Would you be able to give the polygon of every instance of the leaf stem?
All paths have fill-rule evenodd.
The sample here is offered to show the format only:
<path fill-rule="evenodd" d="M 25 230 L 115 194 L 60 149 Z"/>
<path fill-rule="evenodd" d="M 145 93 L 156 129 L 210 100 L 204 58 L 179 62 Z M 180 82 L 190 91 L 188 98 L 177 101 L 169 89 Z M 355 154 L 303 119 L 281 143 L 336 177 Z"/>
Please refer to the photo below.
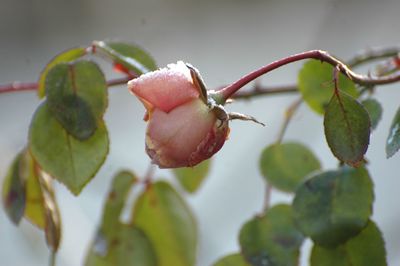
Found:
<path fill-rule="evenodd" d="M 301 97 L 297 99 L 286 109 L 285 114 L 284 120 L 283 122 L 277 138 L 276 143 L 279 144 L 282 142 L 283 138 L 288 126 L 293 116 L 302 102 L 302 98 Z"/>
<path fill-rule="evenodd" d="M 302 98 L 301 97 L 295 100 L 286 110 L 285 113 L 285 117 L 278 135 L 276 142 L 276 144 L 280 144 L 282 142 L 283 138 L 283 137 L 292 118 L 295 113 L 302 102 Z M 265 191 L 265 195 L 263 211 L 264 213 L 269 209 L 271 196 L 272 192 L 272 187 L 268 181 L 266 184 Z"/>
<path fill-rule="evenodd" d="M 288 64 L 306 59 L 314 59 L 331 64 L 333 66 L 338 68 L 338 70 L 349 78 L 354 82 L 360 85 L 380 85 L 392 83 L 400 80 L 400 71 L 396 71 L 395 73 L 382 77 L 371 77 L 366 75 L 362 75 L 354 72 L 344 63 L 338 59 L 329 54 L 328 52 L 320 50 L 312 50 L 297 54 L 275 61 L 252 72 L 244 76 L 238 80 L 222 89 L 219 92 L 225 100 L 231 98 L 237 91 L 250 82 L 263 75 L 271 71 L 281 67 Z"/>
<path fill-rule="evenodd" d="M 150 163 L 147 169 L 143 180 L 143 184 L 145 185 L 146 189 L 151 185 L 154 174 L 154 173 L 156 169 L 155 165 L 152 163 Z"/>
<path fill-rule="evenodd" d="M 51 251 L 50 257 L 49 260 L 49 266 L 56 266 L 56 253 L 55 251 Z"/>
<path fill-rule="evenodd" d="M 265 188 L 265 196 L 264 200 L 263 213 L 264 213 L 269 209 L 270 205 L 272 191 L 272 187 L 267 181 Z"/>

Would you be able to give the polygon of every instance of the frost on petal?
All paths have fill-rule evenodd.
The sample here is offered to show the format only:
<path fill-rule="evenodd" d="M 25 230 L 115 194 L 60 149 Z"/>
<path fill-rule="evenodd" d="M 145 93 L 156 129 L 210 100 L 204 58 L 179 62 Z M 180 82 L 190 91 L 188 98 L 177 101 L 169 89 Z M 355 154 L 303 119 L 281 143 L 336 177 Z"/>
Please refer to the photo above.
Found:
<path fill-rule="evenodd" d="M 128 82 L 128 87 L 130 91 L 138 97 L 149 111 L 151 111 L 155 108 L 159 109 L 167 113 L 176 107 L 190 101 L 191 100 L 199 97 L 199 91 L 193 83 L 190 73 L 190 71 L 183 62 L 180 61 L 176 64 L 169 64 L 167 68 L 163 68 L 156 71 L 150 72 Z"/>
<path fill-rule="evenodd" d="M 191 165 L 192 154 L 196 152 L 199 146 L 209 135 L 216 123 L 216 117 L 201 100 L 197 99 L 176 108 L 168 114 L 156 108 L 147 127 L 146 146 L 147 152 L 152 159 L 154 163 L 158 164 L 161 168 L 171 168 L 187 166 Z"/>

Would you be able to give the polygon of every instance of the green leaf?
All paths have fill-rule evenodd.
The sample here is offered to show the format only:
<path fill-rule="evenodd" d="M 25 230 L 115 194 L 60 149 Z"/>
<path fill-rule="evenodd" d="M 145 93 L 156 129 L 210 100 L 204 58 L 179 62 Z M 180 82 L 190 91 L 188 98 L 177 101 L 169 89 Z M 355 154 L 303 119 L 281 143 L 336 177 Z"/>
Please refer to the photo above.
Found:
<path fill-rule="evenodd" d="M 388 137 L 386 143 L 386 152 L 387 158 L 389 158 L 393 156 L 400 148 L 400 108 L 399 108 L 393 120 L 390 128 Z"/>
<path fill-rule="evenodd" d="M 85 266 L 153 266 L 157 265 L 156 258 L 153 247 L 148 238 L 143 231 L 133 226 L 127 225 L 120 222 L 121 211 L 124 207 L 127 197 L 132 186 L 136 183 L 137 179 L 134 175 L 126 171 L 122 171 L 115 176 L 103 210 L 103 218 L 95 239 L 91 246 L 87 256 Z"/>
<path fill-rule="evenodd" d="M 135 73 L 139 75 L 151 71 L 156 70 L 157 66 L 153 58 L 139 46 L 120 42 L 96 41 L 93 43 L 97 50 L 102 53 L 109 57 L 115 62 L 120 64 L 129 70 L 135 71 Z"/>
<path fill-rule="evenodd" d="M 61 219 L 57 203 L 54 194 L 51 177 L 41 171 L 41 170 L 32 157 L 28 150 L 24 150 L 21 168 L 26 180 L 26 206 L 24 216 L 35 225 L 44 230 L 47 244 L 51 251 L 55 253 L 58 250 L 61 239 Z"/>
<path fill-rule="evenodd" d="M 118 224 L 114 229 L 115 233 L 114 237 L 110 239 L 105 239 L 99 232 L 94 242 L 90 248 L 89 252 L 86 258 L 85 266 L 157 266 L 156 256 L 151 243 L 143 232 L 137 228 L 123 224 Z"/>
<path fill-rule="evenodd" d="M 299 261 L 300 247 L 303 241 L 303 236 L 301 232 L 297 230 L 294 223 L 292 210 L 291 206 L 285 204 L 281 204 L 275 206 L 268 210 L 266 214 L 262 216 L 256 216 L 245 224 L 240 231 L 239 240 L 242 252 L 247 261 L 252 265 L 265 265 L 278 266 L 282 265 L 287 266 L 294 265 L 298 265 Z"/>
<path fill-rule="evenodd" d="M 339 92 L 334 94 L 327 108 L 324 119 L 324 125 L 326 140 L 333 154 L 341 161 L 353 166 L 357 166 L 363 159 L 363 157 L 367 150 L 369 144 L 370 130 L 370 121 L 368 113 L 363 106 L 350 96 L 343 92 Z"/>
<path fill-rule="evenodd" d="M 38 85 L 38 94 L 39 98 L 43 98 L 45 95 L 45 83 L 47 76 L 49 70 L 57 64 L 60 63 L 65 62 L 69 62 L 77 59 L 85 55 L 87 53 L 86 52 L 85 48 L 79 47 L 77 48 L 70 49 L 61 53 L 53 58 L 46 66 L 42 71 L 42 72 L 39 78 Z"/>
<path fill-rule="evenodd" d="M 187 205 L 175 190 L 166 182 L 161 181 L 150 185 L 139 197 L 134 207 L 132 223 L 143 230 L 153 244 L 158 258 L 159 266 L 188 266 L 195 265 L 197 242 L 197 230 L 196 223 L 192 214 Z"/>
<path fill-rule="evenodd" d="M 206 160 L 201 163 L 193 167 L 188 167 L 172 169 L 175 176 L 184 189 L 189 192 L 192 193 L 196 192 L 201 185 L 203 181 L 207 176 L 209 174 L 210 168 L 210 160 Z"/>
<path fill-rule="evenodd" d="M 312 266 L 363 266 L 367 265 L 382 266 L 387 266 L 385 246 L 381 233 L 373 221 L 369 221 L 368 225 L 355 237 L 351 239 L 344 244 L 334 249 L 329 249 L 316 245 L 313 247 L 310 261 Z"/>
<path fill-rule="evenodd" d="M 300 71 L 298 77 L 298 86 L 305 102 L 309 105 L 311 109 L 320 114 L 324 114 L 326 106 L 327 106 L 333 92 L 333 78 L 334 68 L 329 64 L 314 60 L 310 60 L 304 64 L 303 68 Z M 353 82 L 342 74 L 339 74 L 339 83 L 338 85 L 341 90 L 357 98 L 359 94 Z"/>
<path fill-rule="evenodd" d="M 228 255 L 218 260 L 213 266 L 249 266 L 251 265 L 246 262 L 241 254 L 237 253 L 238 254 L 234 254 Z"/>
<path fill-rule="evenodd" d="M 292 143 L 274 144 L 267 147 L 263 150 L 260 160 L 260 167 L 262 175 L 266 178 L 267 181 L 280 190 L 288 192 L 293 192 L 310 173 L 321 168 L 320 162 L 318 160 L 310 150 L 301 143 Z"/>
<path fill-rule="evenodd" d="M 104 208 L 103 214 L 102 223 L 100 227 L 101 231 L 107 236 L 111 237 L 115 231 L 115 226 L 120 223 L 120 219 L 121 213 L 128 195 L 131 188 L 137 181 L 137 177 L 131 173 L 127 171 L 121 171 L 114 177 L 110 191 L 106 202 Z"/>
<path fill-rule="evenodd" d="M 362 104 L 367 111 L 369 115 L 371 123 L 371 128 L 374 129 L 376 128 L 378 124 L 381 119 L 383 110 L 381 105 L 380 104 L 376 99 L 370 98 L 363 101 L 362 100 Z"/>
<path fill-rule="evenodd" d="M 107 85 L 103 74 L 99 67 L 94 62 L 86 61 L 76 61 L 72 63 L 60 63 L 56 65 L 48 72 L 46 80 L 46 86 L 47 102 L 49 109 L 65 129 L 72 135 L 80 140 L 84 140 L 92 136 L 98 125 L 102 121 L 103 115 L 107 107 Z"/>
<path fill-rule="evenodd" d="M 26 182 L 25 178 L 21 175 L 20 170 L 20 166 L 23 154 L 18 154 L 12 163 L 4 180 L 3 187 L 3 192 L 2 190 L 4 208 L 8 216 L 13 223 L 17 225 L 22 218 L 25 210 L 26 202 Z"/>
<path fill-rule="evenodd" d="M 58 180 L 63 183 L 77 196 L 83 188 L 91 179 L 95 175 L 107 156 L 109 144 L 107 131 L 105 125 L 100 123 L 93 136 L 84 141 L 80 141 L 69 135 L 50 112 L 45 101 L 37 109 L 32 120 L 29 133 L 29 147 L 33 156 L 42 169 Z"/>
<path fill-rule="evenodd" d="M 372 213 L 373 191 L 373 184 L 366 169 L 362 167 L 356 168 L 345 166 L 335 171 L 327 171 L 316 175 L 306 181 L 297 189 L 295 197 L 293 201 L 294 216 L 299 229 L 307 236 L 311 237 L 315 243 L 327 247 L 333 247 L 338 245 L 355 236 L 363 229 Z"/>

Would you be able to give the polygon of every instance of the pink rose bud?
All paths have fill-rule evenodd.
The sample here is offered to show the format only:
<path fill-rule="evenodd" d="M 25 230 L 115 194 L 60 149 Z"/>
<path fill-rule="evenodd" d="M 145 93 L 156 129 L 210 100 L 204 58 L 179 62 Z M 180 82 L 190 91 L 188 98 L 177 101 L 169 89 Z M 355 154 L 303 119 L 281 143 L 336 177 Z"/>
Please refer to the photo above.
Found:
<path fill-rule="evenodd" d="M 144 120 L 149 120 L 146 135 L 146 151 L 154 163 L 163 168 L 191 167 L 209 158 L 223 146 L 229 132 L 228 119 L 220 119 L 212 105 L 205 102 L 207 98 L 200 85 L 201 81 L 196 72 L 188 68 L 185 63 L 180 61 L 175 64 L 170 64 L 165 68 L 150 72 L 130 81 L 128 85 L 129 90 L 138 97 L 148 111 Z"/>

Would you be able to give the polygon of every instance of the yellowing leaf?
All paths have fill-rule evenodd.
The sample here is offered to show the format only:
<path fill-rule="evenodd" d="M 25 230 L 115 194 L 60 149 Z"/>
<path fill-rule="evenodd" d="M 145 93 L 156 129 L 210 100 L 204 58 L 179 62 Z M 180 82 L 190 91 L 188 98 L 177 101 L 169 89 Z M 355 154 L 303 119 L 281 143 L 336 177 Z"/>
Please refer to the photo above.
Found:
<path fill-rule="evenodd" d="M 23 216 L 25 210 L 26 202 L 26 181 L 24 177 L 20 173 L 20 163 L 22 159 L 22 155 L 20 153 L 14 160 L 9 169 L 7 175 L 4 180 L 2 193 L 3 197 L 3 202 L 5 210 L 7 214 L 10 219 L 14 224 L 18 224 Z"/>
<path fill-rule="evenodd" d="M 3 187 L 5 194 L 8 198 L 11 192 L 15 194 L 14 198 L 19 200 L 17 202 L 24 205 L 24 209 L 16 209 L 19 219 L 23 216 L 41 229 L 45 231 L 46 240 L 49 247 L 54 254 L 58 249 L 61 237 L 61 220 L 51 182 L 48 176 L 41 172 L 40 168 L 35 163 L 28 150 L 24 149 L 17 157 L 12 166 L 13 174 L 8 176 Z M 23 191 L 10 190 L 9 182 L 13 183 L 16 180 L 23 180 Z M 6 207 L 8 202 L 6 197 Z M 7 212 L 11 211 L 6 208 Z"/>
<path fill-rule="evenodd" d="M 201 163 L 193 167 L 189 167 L 179 168 L 173 169 L 175 176 L 178 180 L 184 189 L 189 192 L 192 193 L 198 190 L 204 180 L 207 176 L 209 172 L 210 168 L 210 160 L 206 160 Z"/>
<path fill-rule="evenodd" d="M 44 205 L 44 200 L 43 191 L 42 187 L 40 183 L 40 174 L 37 172 L 41 170 L 38 168 L 28 150 L 22 154 L 23 164 L 21 165 L 22 171 L 26 178 L 26 206 L 24 216 L 31 222 L 43 230 L 45 228 L 46 220 L 45 222 L 46 214 L 46 209 Z"/>

